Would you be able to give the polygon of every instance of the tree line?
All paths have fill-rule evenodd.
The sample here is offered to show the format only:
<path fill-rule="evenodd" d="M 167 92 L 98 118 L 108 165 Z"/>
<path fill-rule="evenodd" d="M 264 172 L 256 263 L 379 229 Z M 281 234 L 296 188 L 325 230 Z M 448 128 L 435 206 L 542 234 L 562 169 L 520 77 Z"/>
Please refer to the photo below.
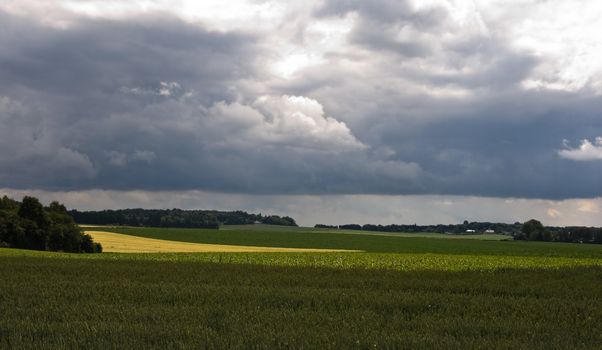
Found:
<path fill-rule="evenodd" d="M 591 227 L 571 226 L 563 227 L 545 226 L 537 220 L 533 219 L 523 223 L 517 222 L 512 224 L 504 223 L 480 222 L 471 222 L 465 221 L 461 224 L 435 225 L 400 225 L 396 224 L 388 225 L 379 225 L 367 224 L 363 225 L 355 224 L 332 225 L 316 224 L 316 228 L 392 232 L 420 233 L 429 232 L 464 235 L 469 234 L 479 234 L 490 232 L 512 236 L 516 240 L 544 241 L 557 242 L 586 243 L 591 243 L 602 244 L 602 228 L 596 227 Z"/>
<path fill-rule="evenodd" d="M 252 214 L 242 211 L 191 210 L 173 209 L 145 209 L 138 208 L 134 209 L 105 210 L 97 211 L 84 211 L 72 210 L 68 212 L 78 224 L 100 225 L 167 227 L 190 228 L 212 228 L 217 229 L 221 225 L 239 225 L 259 223 L 273 225 L 298 226 L 293 218 L 286 216 Z"/>
<path fill-rule="evenodd" d="M 513 237 L 517 240 L 545 241 L 556 242 L 590 243 L 602 244 L 602 228 L 596 227 L 581 227 L 577 226 L 561 227 L 546 227 L 538 220 L 533 219 L 524 223 L 521 228 L 521 232 Z"/>
<path fill-rule="evenodd" d="M 0 247 L 6 247 L 50 251 L 57 251 L 81 253 L 93 253 L 102 252 L 102 246 L 94 241 L 90 235 L 84 234 L 69 214 L 65 206 L 55 201 L 45 208 L 36 197 L 25 196 L 20 203 L 4 195 L 0 200 Z"/>
<path fill-rule="evenodd" d="M 377 231 L 384 232 L 394 232 L 417 233 L 431 232 L 453 234 L 466 234 L 483 233 L 489 230 L 502 234 L 512 235 L 521 231 L 521 223 L 517 222 L 513 224 L 503 223 L 481 222 L 471 222 L 465 221 L 461 224 L 444 224 L 428 225 L 406 224 L 377 225 L 373 224 L 366 224 L 362 225 L 356 224 L 330 225 L 319 224 L 314 226 L 317 228 L 341 229 L 350 230 Z M 473 232 L 466 232 L 468 231 L 475 231 Z"/>

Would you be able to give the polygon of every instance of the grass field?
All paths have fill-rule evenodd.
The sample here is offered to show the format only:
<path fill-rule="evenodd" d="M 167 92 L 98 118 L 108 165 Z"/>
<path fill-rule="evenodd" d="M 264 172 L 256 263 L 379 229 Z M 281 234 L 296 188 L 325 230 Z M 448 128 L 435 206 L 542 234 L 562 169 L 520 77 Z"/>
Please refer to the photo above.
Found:
<path fill-rule="evenodd" d="M 602 349 L 602 246 L 525 242 L 504 242 L 416 237 L 410 238 L 292 230 L 262 230 L 237 227 L 230 230 L 140 229 L 121 228 L 113 230 L 154 238 L 165 237 L 177 241 L 245 245 L 270 242 L 272 246 L 323 248 L 362 247 L 370 253 L 323 252 L 267 253 L 109 253 L 85 255 L 0 249 L 0 348 L 85 348 L 96 349 L 119 348 L 161 349 L 188 348 L 307 348 L 343 348 L 546 349 Z"/>

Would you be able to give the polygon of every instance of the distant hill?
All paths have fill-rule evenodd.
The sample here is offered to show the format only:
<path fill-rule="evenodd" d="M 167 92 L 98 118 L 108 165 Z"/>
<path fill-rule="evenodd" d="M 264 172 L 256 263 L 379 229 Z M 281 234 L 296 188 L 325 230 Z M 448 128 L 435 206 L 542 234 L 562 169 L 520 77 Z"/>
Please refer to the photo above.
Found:
<path fill-rule="evenodd" d="M 173 209 L 145 209 L 137 208 L 135 209 L 128 209 L 93 211 L 84 211 L 72 210 L 68 212 L 78 224 L 99 225 L 137 226 L 158 227 L 214 228 L 218 228 L 221 225 L 241 225 L 258 223 L 271 225 L 294 226 L 298 226 L 293 218 L 286 216 L 282 217 L 274 215 L 263 216 L 262 214 L 252 214 L 242 211 L 191 210 Z"/>

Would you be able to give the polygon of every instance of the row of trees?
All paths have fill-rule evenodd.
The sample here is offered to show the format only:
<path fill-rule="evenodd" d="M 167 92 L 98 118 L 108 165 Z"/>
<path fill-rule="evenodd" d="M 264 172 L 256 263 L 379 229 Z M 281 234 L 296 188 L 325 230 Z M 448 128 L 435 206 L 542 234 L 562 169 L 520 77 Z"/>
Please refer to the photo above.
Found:
<path fill-rule="evenodd" d="M 514 239 L 521 240 L 542 241 L 561 242 L 584 243 L 593 243 L 602 244 L 602 228 L 590 227 L 577 227 L 573 226 L 569 227 L 545 227 L 542 223 L 537 220 L 532 219 L 523 224 L 520 233 L 514 236 Z"/>
<path fill-rule="evenodd" d="M 99 243 L 95 243 L 90 235 L 84 234 L 68 213 L 65 206 L 55 201 L 51 203 L 48 207 L 44 207 L 37 198 L 26 196 L 21 203 L 5 196 L 0 199 L 0 246 L 27 249 L 72 252 L 82 252 L 93 253 L 102 251 L 102 247 Z"/>
<path fill-rule="evenodd" d="M 592 227 L 578 227 L 574 226 L 566 227 L 546 227 L 539 221 L 533 219 L 523 223 L 516 222 L 512 224 L 502 223 L 480 222 L 471 222 L 465 221 L 461 224 L 441 225 L 376 225 L 368 224 L 362 225 L 356 224 L 332 225 L 316 224 L 316 228 L 390 232 L 406 232 L 410 233 L 431 232 L 454 234 L 478 234 L 491 230 L 497 233 L 502 234 L 510 235 L 516 240 L 548 241 L 557 242 L 592 243 L 602 243 L 602 228 Z"/>
<path fill-rule="evenodd" d="M 238 225 L 260 223 L 274 225 L 297 226 L 295 220 L 287 216 L 282 217 L 273 215 L 267 216 L 260 214 L 250 214 L 243 211 L 236 211 L 194 210 L 168 209 L 139 209 L 101 210 L 103 211 L 83 211 L 71 210 L 69 213 L 77 223 L 95 225 L 114 225 L 137 226 L 160 227 L 218 228 L 221 225 Z"/>
<path fill-rule="evenodd" d="M 517 234 L 521 232 L 521 224 L 517 222 L 513 224 L 484 222 L 471 222 L 465 221 L 461 224 L 452 224 L 446 225 L 442 224 L 434 225 L 418 225 L 414 224 L 410 225 L 401 224 L 383 225 L 366 224 L 362 225 L 356 224 L 332 225 L 316 224 L 315 228 L 322 228 L 369 231 L 392 232 L 402 232 L 413 233 L 432 232 L 454 234 L 466 234 L 468 229 L 476 233 L 482 233 L 488 230 L 492 230 L 497 233 L 511 235 Z"/>

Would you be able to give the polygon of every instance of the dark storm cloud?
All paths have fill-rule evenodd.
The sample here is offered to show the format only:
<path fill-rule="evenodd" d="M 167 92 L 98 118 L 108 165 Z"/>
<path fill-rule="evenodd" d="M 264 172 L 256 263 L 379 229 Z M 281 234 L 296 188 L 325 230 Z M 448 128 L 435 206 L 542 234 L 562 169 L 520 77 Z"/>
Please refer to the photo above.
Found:
<path fill-rule="evenodd" d="M 559 141 L 565 138 L 577 140 L 585 136 L 592 138 L 602 132 L 602 124 L 595 119 L 602 105 L 600 99 L 593 97 L 586 99 L 567 93 L 551 93 L 547 95 L 523 92 L 504 96 L 497 96 L 495 101 L 485 101 L 474 103 L 466 114 L 435 122 L 415 123 L 412 128 L 413 132 L 401 136 L 397 133 L 384 131 L 380 134 L 382 142 L 399 151 L 397 156 L 420 164 L 425 172 L 433 175 L 430 190 L 434 193 L 461 194 L 513 197 L 556 198 L 593 197 L 602 194 L 602 183 L 600 179 L 602 168 L 600 162 L 583 162 L 578 164 L 558 157 L 557 152 L 562 146 Z M 405 126 L 401 120 L 384 122 L 388 130 L 400 130 Z M 422 145 L 418 149 L 408 145 Z"/>
<path fill-rule="evenodd" d="M 395 152 L 389 159 L 417 163 L 423 170 L 421 193 L 540 198 L 586 198 L 600 196 L 602 192 L 602 161 L 575 162 L 558 156 L 558 150 L 563 149 L 562 140 L 567 138 L 576 149 L 582 139 L 593 140 L 602 134 L 602 121 L 599 116 L 602 109 L 602 99 L 598 96 L 586 93 L 539 91 L 525 91 L 519 87 L 521 66 L 517 64 L 516 68 L 505 76 L 502 71 L 490 70 L 473 75 L 473 80 L 463 77 L 443 82 L 428 75 L 421 79 L 446 86 L 468 86 L 477 90 L 474 96 L 460 99 L 416 93 L 407 94 L 404 87 L 366 91 L 359 86 L 343 84 L 347 87 L 335 95 L 345 97 L 347 103 L 339 100 L 334 104 L 326 104 L 326 110 L 335 115 L 346 115 L 348 124 L 360 141 L 373 146 L 387 147 Z M 322 101 L 333 101 L 332 91 L 317 89 L 304 92 Z M 361 108 L 350 101 L 366 101 Z M 527 59 L 526 67 L 532 65 L 531 60 Z"/>
<path fill-rule="evenodd" d="M 209 101 L 229 97 L 223 83 L 251 75 L 255 53 L 253 36 L 235 33 L 226 34 L 208 31 L 188 25 L 178 20 L 158 16 L 124 21 L 94 20 L 84 20 L 65 30 L 37 26 L 24 19 L 19 20 L 1 13 L 3 30 L 1 38 L 4 49 L 0 57 L 2 66 L 0 73 L 4 91 L 13 91 L 17 86 L 57 95 L 103 94 L 102 98 L 123 86 L 158 85 L 160 81 L 176 81 L 199 90 Z"/>
<path fill-rule="evenodd" d="M 455 28 L 442 10 L 415 11 L 404 2 L 378 2 L 328 1 L 316 12 L 318 16 L 343 16 L 352 12 L 359 17 L 350 33 L 350 43 L 360 45 L 367 51 L 363 59 L 372 62 L 370 75 L 354 72 L 347 75 L 332 73 L 327 81 L 319 72 L 332 71 L 333 61 L 322 67 L 311 67 L 304 72 L 303 77 L 309 77 L 313 85 L 305 79 L 285 85 L 282 89 L 306 94 L 324 102 L 327 111 L 342 118 L 361 141 L 374 147 L 384 147 L 394 152 L 389 159 L 418 163 L 423 171 L 421 193 L 498 196 L 503 197 L 561 198 L 593 197 L 602 195 L 602 161 L 575 162 L 558 156 L 563 139 L 571 140 L 576 149 L 582 139 L 594 140 L 602 134 L 602 120 L 598 117 L 602 107 L 601 97 L 585 89 L 575 92 L 545 90 L 525 90 L 522 84 L 540 64 L 540 59 L 529 52 L 510 48 L 501 35 L 477 33 L 468 36 L 454 37 Z M 406 26 L 413 27 L 418 33 L 413 41 L 401 42 L 394 36 Z M 399 54 L 401 58 L 383 59 L 383 51 Z M 334 62 L 344 60 L 344 54 L 336 52 Z M 464 97 L 453 97 L 454 92 L 466 93 Z M 421 49 L 411 51 L 412 45 Z M 441 41 L 438 37 L 450 37 Z"/>
<path fill-rule="evenodd" d="M 268 66 L 274 52 L 263 35 L 240 32 L 216 32 L 160 14 L 113 20 L 76 19 L 68 28 L 58 29 L 0 12 L 0 187 L 60 190 L 87 189 L 199 190 L 262 194 L 447 194 L 554 198 L 602 196 L 602 161 L 577 162 L 557 156 L 565 138 L 577 148 L 581 139 L 593 140 L 602 134 L 602 99 L 592 93 L 524 89 L 521 84 L 542 63 L 533 54 L 511 48 L 500 35 L 486 35 L 477 31 L 467 36 L 455 36 L 456 29 L 445 8 L 417 10 L 403 1 L 327 1 L 312 14 L 318 19 L 341 17 L 353 12 L 357 17 L 346 38 L 346 47 L 325 53 L 326 63 L 308 66 L 287 80 L 271 79 Z"/>
<path fill-rule="evenodd" d="M 68 29 L 58 29 L 37 25 L 26 19 L 1 13 L 0 47 L 0 94 L 2 98 L 0 106 L 1 136 L 0 179 L 4 185 L 19 187 L 67 188 L 72 187 L 119 186 L 119 183 L 97 182 L 104 175 L 106 154 L 115 150 L 148 151 L 129 148 L 140 146 L 168 146 L 178 142 L 178 133 L 166 134 L 145 124 L 149 117 L 143 113 L 148 106 L 165 104 L 160 117 L 167 125 L 186 103 L 182 86 L 195 93 L 195 104 L 233 99 L 228 85 L 255 73 L 256 50 L 253 36 L 236 33 L 210 32 L 175 19 L 152 17 L 122 21 L 83 20 Z M 178 154 L 192 153 L 185 149 L 171 149 Z M 150 170 L 142 164 L 141 172 Z"/>
<path fill-rule="evenodd" d="M 9 44 L 0 59 L 1 96 L 2 146 L 0 180 L 4 186 L 16 188 L 75 189 L 97 188 L 112 189 L 205 189 L 230 192 L 265 193 L 348 192 L 352 183 L 358 192 L 373 191 L 386 192 L 388 186 L 406 189 L 414 186 L 411 181 L 421 171 L 417 165 L 400 162 L 393 163 L 375 158 L 354 138 L 345 125 L 325 116 L 316 101 L 279 97 L 269 100 L 264 107 L 252 96 L 246 104 L 235 103 L 238 83 L 246 78 L 261 79 L 262 69 L 256 62 L 261 55 L 256 37 L 235 33 L 210 32 L 174 19 L 144 18 L 128 21 L 80 21 L 68 29 L 28 26 L 27 22 L 4 14 L 8 34 L 1 39 Z M 301 117 L 290 119 L 288 113 L 305 112 Z"/>

